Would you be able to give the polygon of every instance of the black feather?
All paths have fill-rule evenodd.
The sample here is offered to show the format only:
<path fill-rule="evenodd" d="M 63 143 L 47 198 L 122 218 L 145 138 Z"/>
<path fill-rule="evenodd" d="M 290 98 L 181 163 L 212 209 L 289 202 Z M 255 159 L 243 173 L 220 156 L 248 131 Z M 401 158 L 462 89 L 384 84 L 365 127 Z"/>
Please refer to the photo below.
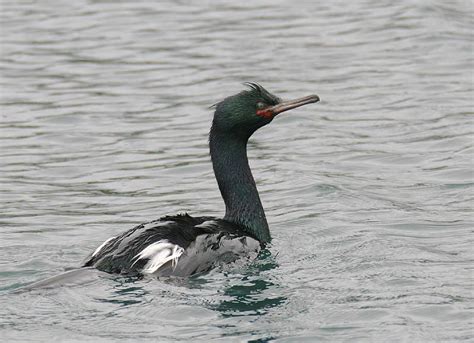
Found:
<path fill-rule="evenodd" d="M 178 245 L 186 250 L 192 242 L 194 242 L 199 235 L 212 234 L 220 234 L 224 236 L 238 237 L 239 236 L 250 236 L 237 225 L 222 219 L 211 217 L 192 217 L 187 214 L 180 214 L 173 216 L 166 216 L 148 223 L 141 224 L 130 230 L 125 232 L 108 242 L 97 254 L 90 257 L 86 261 L 83 266 L 86 267 L 93 266 L 100 270 L 111 273 L 128 274 L 139 274 L 144 265 L 148 262 L 146 259 L 137 260 L 133 258 L 151 244 L 165 239 L 170 243 Z M 206 221 L 212 221 L 208 225 L 198 226 Z"/>

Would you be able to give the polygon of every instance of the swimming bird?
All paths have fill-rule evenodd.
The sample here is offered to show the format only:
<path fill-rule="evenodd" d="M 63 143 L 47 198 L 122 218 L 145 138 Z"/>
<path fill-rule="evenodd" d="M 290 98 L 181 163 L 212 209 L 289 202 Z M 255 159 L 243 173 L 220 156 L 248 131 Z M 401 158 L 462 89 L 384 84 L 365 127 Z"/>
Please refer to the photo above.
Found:
<path fill-rule="evenodd" d="M 193 217 L 187 214 L 180 214 L 173 216 L 165 216 L 159 219 L 139 225 L 115 237 L 111 237 L 101 244 L 85 261 L 83 267 L 94 267 L 105 272 L 131 275 L 186 276 L 207 271 L 219 264 L 235 261 L 243 256 L 256 255 L 271 239 L 269 228 L 263 207 L 248 163 L 247 152 L 247 142 L 255 131 L 271 122 L 278 114 L 301 106 L 320 101 L 316 94 L 290 101 L 283 101 L 256 83 L 246 83 L 250 88 L 227 98 L 215 105 L 215 111 L 209 136 L 210 154 L 214 172 L 225 206 L 225 214 L 223 218 L 207 217 Z"/>

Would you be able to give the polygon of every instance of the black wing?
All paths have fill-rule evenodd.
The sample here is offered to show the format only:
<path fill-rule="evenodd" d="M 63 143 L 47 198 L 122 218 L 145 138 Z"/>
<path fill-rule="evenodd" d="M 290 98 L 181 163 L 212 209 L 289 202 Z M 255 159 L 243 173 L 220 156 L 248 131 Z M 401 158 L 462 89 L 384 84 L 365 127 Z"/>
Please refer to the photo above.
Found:
<path fill-rule="evenodd" d="M 212 234 L 216 234 L 228 236 L 245 236 L 246 234 L 236 225 L 226 221 L 212 217 L 192 217 L 186 214 L 174 216 L 166 216 L 148 223 L 141 224 L 130 230 L 108 240 L 102 245 L 88 258 L 84 264 L 85 267 L 92 266 L 100 270 L 111 273 L 128 274 L 140 274 L 145 265 L 149 262 L 147 258 L 136 258 L 148 247 L 154 243 L 161 242 L 167 242 L 178 246 L 184 250 L 188 248 L 191 243 L 195 242 L 197 237 L 201 235 Z"/>

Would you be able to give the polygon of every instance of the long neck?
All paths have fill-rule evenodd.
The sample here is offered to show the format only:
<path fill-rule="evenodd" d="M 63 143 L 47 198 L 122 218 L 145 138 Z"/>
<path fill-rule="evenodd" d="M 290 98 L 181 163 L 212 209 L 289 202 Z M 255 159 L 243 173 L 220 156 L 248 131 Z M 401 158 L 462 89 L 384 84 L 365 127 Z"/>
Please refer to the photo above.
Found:
<path fill-rule="evenodd" d="M 246 148 L 248 139 L 222 132 L 213 125 L 211 129 L 209 142 L 210 144 L 210 152 L 214 171 L 219 187 L 222 196 L 226 206 L 226 211 L 224 219 L 235 223 L 243 227 L 243 229 L 257 238 L 262 242 L 269 242 L 271 238 L 263 207 L 248 163 L 247 152 Z"/>

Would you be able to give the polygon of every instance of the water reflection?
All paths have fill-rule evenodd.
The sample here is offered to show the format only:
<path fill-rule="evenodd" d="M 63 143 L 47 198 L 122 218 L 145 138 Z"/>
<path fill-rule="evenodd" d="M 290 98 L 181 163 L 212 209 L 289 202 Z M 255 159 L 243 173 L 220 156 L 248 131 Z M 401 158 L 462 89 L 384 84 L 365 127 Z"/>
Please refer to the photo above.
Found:
<path fill-rule="evenodd" d="M 224 291 L 224 294 L 232 298 L 232 299 L 222 301 L 215 309 L 221 313 L 224 317 L 228 317 L 259 314 L 262 315 L 266 314 L 271 309 L 280 306 L 287 300 L 285 297 L 277 296 L 269 296 L 267 291 L 278 287 L 274 283 L 260 279 L 250 280 L 245 276 L 241 281 L 245 284 L 231 286 Z"/>
<path fill-rule="evenodd" d="M 131 305 L 148 302 L 145 296 L 151 293 L 143 286 L 137 282 L 142 278 L 134 277 L 120 277 L 113 280 L 116 284 L 106 298 L 97 298 L 95 299 L 105 303 L 117 304 L 121 307 L 125 307 Z"/>
<path fill-rule="evenodd" d="M 277 295 L 281 292 L 272 292 L 272 290 L 276 290 L 281 287 L 276 283 L 265 279 L 265 272 L 277 268 L 278 265 L 268 249 L 264 249 L 253 263 L 249 265 L 245 274 L 239 279 L 237 284 L 232 285 L 224 289 L 224 295 L 229 298 L 216 305 L 214 309 L 221 313 L 224 317 L 228 317 L 259 314 L 264 315 L 271 309 L 280 306 L 286 302 L 288 298 Z"/>

